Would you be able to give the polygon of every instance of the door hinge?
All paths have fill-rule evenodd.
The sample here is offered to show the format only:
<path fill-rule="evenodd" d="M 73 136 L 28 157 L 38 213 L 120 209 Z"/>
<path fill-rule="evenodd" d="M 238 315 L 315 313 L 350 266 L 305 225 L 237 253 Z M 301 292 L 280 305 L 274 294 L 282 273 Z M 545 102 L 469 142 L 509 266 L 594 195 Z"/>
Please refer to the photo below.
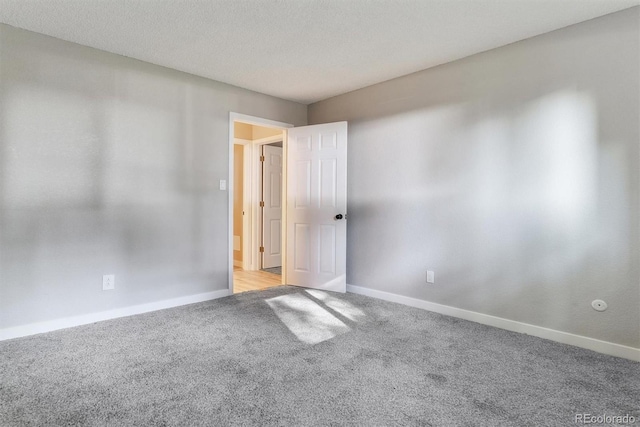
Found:
<path fill-rule="evenodd" d="M 263 155 L 260 156 L 260 161 L 263 162 L 265 161 L 265 156 Z"/>
<path fill-rule="evenodd" d="M 264 201 L 260 201 L 260 207 L 264 207 L 265 205 Z"/>
<path fill-rule="evenodd" d="M 262 245 L 259 249 L 260 254 L 261 253 L 264 253 L 264 248 Z"/>

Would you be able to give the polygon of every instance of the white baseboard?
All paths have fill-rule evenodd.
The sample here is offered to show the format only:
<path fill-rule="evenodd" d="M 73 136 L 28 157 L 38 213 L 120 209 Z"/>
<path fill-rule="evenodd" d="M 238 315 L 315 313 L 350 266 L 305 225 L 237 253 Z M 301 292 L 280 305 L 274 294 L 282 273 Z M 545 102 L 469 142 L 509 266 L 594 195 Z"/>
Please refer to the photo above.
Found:
<path fill-rule="evenodd" d="M 27 336 L 62 329 L 128 316 L 175 307 L 195 303 L 216 299 L 227 296 L 231 294 L 229 289 L 215 291 L 182 297 L 115 309 L 106 311 L 41 322 L 2 329 L 0 329 L 0 341 L 15 338 Z"/>
<path fill-rule="evenodd" d="M 351 285 L 347 285 L 347 291 L 350 292 L 426 310 L 467 320 L 507 330 L 526 334 L 603 353 L 640 362 L 640 349 L 555 330 L 507 319 L 431 302 L 377 290 Z"/>

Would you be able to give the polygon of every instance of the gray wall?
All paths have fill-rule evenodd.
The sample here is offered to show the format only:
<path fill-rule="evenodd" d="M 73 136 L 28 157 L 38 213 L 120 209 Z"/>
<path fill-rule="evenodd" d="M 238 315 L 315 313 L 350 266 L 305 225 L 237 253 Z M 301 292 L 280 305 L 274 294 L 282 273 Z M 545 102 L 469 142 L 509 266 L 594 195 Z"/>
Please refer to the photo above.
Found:
<path fill-rule="evenodd" d="M 348 283 L 640 348 L 639 207 L 639 75 L 639 8 L 634 8 L 310 105 L 309 123 L 349 120 L 349 182 Z M 598 297 L 610 304 L 607 312 L 597 313 L 589 304 Z M 425 270 L 435 270 L 436 285 L 425 285 Z"/>
<path fill-rule="evenodd" d="M 14 28 L 0 24 L 0 329 L 14 326 L 223 289 L 227 287 L 228 263 L 228 192 L 218 190 L 218 180 L 228 178 L 228 124 L 229 110 L 299 125 L 306 124 L 307 106 L 277 99 L 197 77 Z M 102 292 L 102 274 L 116 274 L 116 291 Z"/>

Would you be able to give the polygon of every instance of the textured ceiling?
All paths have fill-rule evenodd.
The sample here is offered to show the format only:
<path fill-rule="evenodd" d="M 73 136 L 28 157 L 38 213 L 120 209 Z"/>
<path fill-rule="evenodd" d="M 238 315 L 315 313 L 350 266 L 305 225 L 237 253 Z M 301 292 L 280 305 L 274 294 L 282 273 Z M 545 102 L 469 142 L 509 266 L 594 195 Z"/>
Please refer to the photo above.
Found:
<path fill-rule="evenodd" d="M 530 37 L 639 4 L 640 0 L 209 0 L 0 0 L 0 22 L 85 45 L 302 103 L 310 103 Z"/>

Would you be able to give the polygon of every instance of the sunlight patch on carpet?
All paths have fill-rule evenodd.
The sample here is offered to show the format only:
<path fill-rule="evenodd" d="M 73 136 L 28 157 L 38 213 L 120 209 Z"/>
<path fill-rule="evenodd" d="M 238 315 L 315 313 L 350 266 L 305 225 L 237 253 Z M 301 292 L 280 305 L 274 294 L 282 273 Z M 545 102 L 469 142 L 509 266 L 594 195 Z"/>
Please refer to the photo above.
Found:
<path fill-rule="evenodd" d="M 315 290 L 310 289 L 305 291 L 306 293 L 319 300 L 328 307 L 348 319 L 355 322 L 356 321 L 361 320 L 365 317 L 365 313 L 360 309 L 347 301 L 338 298 L 325 291 Z"/>
<path fill-rule="evenodd" d="M 299 340 L 308 344 L 316 344 L 330 339 L 338 335 L 348 332 L 350 328 L 321 306 L 305 296 L 301 294 L 289 294 L 265 300 L 277 316 Z"/>

